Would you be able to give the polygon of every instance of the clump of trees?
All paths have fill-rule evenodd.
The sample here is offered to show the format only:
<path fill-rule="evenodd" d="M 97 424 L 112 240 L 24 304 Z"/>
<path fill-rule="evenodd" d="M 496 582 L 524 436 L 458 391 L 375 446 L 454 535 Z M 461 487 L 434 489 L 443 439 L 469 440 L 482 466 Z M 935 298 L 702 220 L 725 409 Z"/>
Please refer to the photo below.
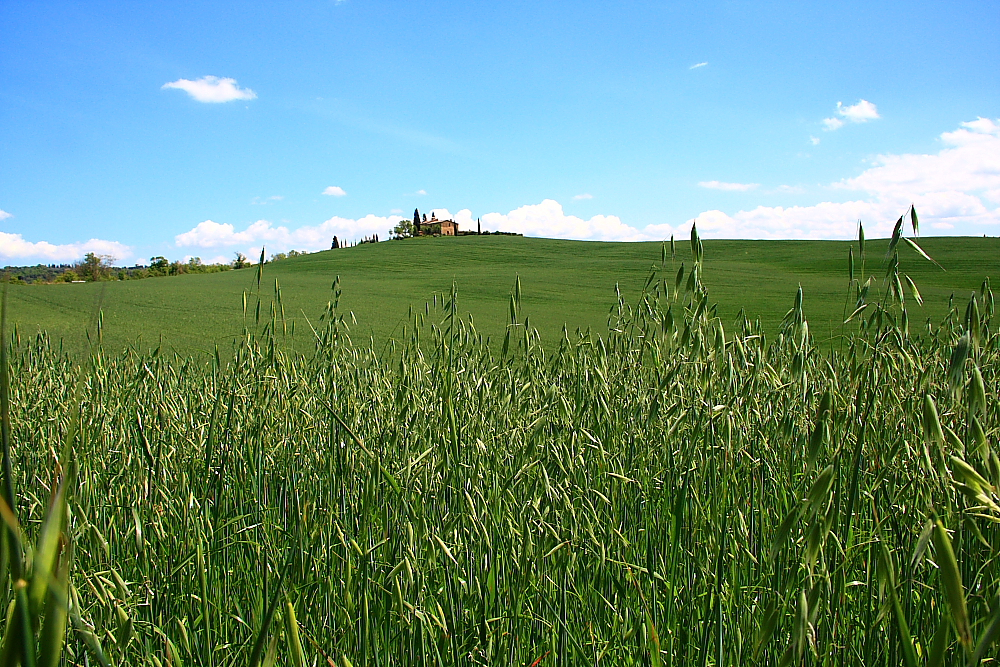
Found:
<path fill-rule="evenodd" d="M 22 267 L 6 267 L 2 273 L 5 280 L 29 284 L 66 283 L 81 281 L 89 282 L 130 280 L 195 273 L 212 273 L 237 269 L 235 260 L 232 264 L 204 264 L 200 257 L 192 257 L 185 261 L 170 261 L 162 256 L 151 257 L 148 266 L 118 267 L 114 266 L 115 258 L 109 255 L 103 255 L 91 252 L 86 254 L 82 260 L 74 264 L 52 265 L 41 265 Z M 244 265 L 248 265 L 244 256 Z"/>
<path fill-rule="evenodd" d="M 35 266 L 15 267 L 6 267 L 0 274 L 7 280 L 11 282 L 27 283 L 40 282 L 46 283 L 53 282 L 65 272 L 72 269 L 72 265 L 44 265 L 40 264 Z"/>
<path fill-rule="evenodd" d="M 128 269 L 124 271 L 132 273 L 131 278 L 157 277 L 189 274 L 215 273 L 229 270 L 233 267 L 228 264 L 204 264 L 200 257 L 191 257 L 185 262 L 175 261 L 171 262 L 163 256 L 155 256 L 150 258 L 149 266 L 143 268 Z"/>
<path fill-rule="evenodd" d="M 307 254 L 307 253 L 295 250 L 291 250 L 286 253 L 282 252 L 280 253 L 276 253 L 271 256 L 269 261 L 278 261 L 290 258 L 301 256 Z"/>
<path fill-rule="evenodd" d="M 409 238 L 414 236 L 414 225 L 409 219 L 403 219 L 393 228 L 393 240 Z"/>
<path fill-rule="evenodd" d="M 77 271 L 83 280 L 94 281 L 105 280 L 109 278 L 115 258 L 112 255 L 96 254 L 92 252 L 87 252 L 83 261 L 77 264 Z"/>

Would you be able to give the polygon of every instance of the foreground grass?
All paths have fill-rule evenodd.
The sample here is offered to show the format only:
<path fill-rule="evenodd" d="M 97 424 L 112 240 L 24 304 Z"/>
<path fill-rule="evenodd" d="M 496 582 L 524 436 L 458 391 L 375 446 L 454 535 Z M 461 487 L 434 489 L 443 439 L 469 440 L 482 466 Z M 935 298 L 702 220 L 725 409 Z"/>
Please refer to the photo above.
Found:
<path fill-rule="evenodd" d="M 454 295 L 414 314 L 387 347 L 352 344 L 337 292 L 317 325 L 312 354 L 282 352 L 280 310 L 256 286 L 232 361 L 206 364 L 174 355 L 94 352 L 83 372 L 42 334 L 13 342 L 4 452 L 13 511 L 4 513 L 10 603 L 3 649 L 9 663 L 36 653 L 50 660 L 63 634 L 69 664 L 188 665 L 489 665 L 980 664 L 1000 634 L 998 457 L 1000 342 L 988 283 L 927 331 L 907 315 L 913 297 L 853 285 L 851 339 L 829 352 L 815 348 L 799 292 L 775 336 L 747 318 L 725 327 L 696 275 L 677 280 L 650 273 L 639 297 L 615 304 L 607 336 L 566 334 L 550 349 L 525 321 L 519 284 L 508 298 L 506 333 L 490 344 L 459 311 Z M 699 272 L 704 248 L 693 244 Z"/>
<path fill-rule="evenodd" d="M 559 343 L 564 325 L 606 335 L 608 310 L 616 301 L 616 284 L 627 300 L 635 300 L 652 266 L 661 264 L 661 243 L 604 243 L 492 236 L 469 236 L 368 244 L 281 261 L 268 266 L 268 280 L 280 285 L 290 334 L 301 352 L 312 348 L 307 317 L 313 321 L 329 298 L 330 283 L 339 275 L 345 292 L 340 306 L 358 320 L 351 333 L 357 342 L 373 337 L 378 346 L 399 335 L 410 308 L 449 294 L 453 283 L 457 284 L 461 311 L 473 315 L 478 331 L 495 339 L 505 331 L 508 293 L 517 276 L 521 276 L 523 307 L 550 350 Z M 193 275 L 116 283 L 10 287 L 11 317 L 25 336 L 43 330 L 78 355 L 88 349 L 85 333 L 99 305 L 104 310 L 104 349 L 116 352 L 133 343 L 145 351 L 160 346 L 186 355 L 213 351 L 216 343 L 225 350 L 242 329 L 242 294 L 252 288 L 254 273 L 251 269 L 208 275 Z M 839 334 L 844 314 L 848 247 L 857 243 L 809 241 L 706 241 L 706 250 L 712 259 L 705 276 L 720 315 L 728 326 L 743 308 L 751 319 L 760 319 L 766 333 L 774 334 L 787 308 L 788 297 L 801 283 L 806 295 L 805 311 L 819 344 Z M 985 275 L 1000 275 L 1000 238 L 935 238 L 923 239 L 922 246 L 948 270 L 910 261 L 912 275 L 927 298 L 925 307 L 911 309 L 911 322 L 938 321 L 946 314 L 951 293 L 964 302 Z M 881 259 L 887 242 L 869 242 L 871 256 Z M 688 260 L 686 256 L 665 263 L 672 271 Z M 904 262 L 917 256 L 906 249 Z"/>

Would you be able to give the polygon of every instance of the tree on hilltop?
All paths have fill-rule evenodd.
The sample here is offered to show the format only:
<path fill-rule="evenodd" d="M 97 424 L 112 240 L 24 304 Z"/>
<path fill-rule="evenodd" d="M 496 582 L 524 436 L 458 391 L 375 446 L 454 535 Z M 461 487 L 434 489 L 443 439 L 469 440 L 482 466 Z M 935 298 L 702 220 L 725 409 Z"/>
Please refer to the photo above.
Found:
<path fill-rule="evenodd" d="M 85 280 L 96 281 L 102 280 L 108 277 L 111 266 L 115 258 L 109 255 L 99 255 L 89 251 L 85 256 L 83 261 L 76 267 L 78 272 Z"/>
<path fill-rule="evenodd" d="M 393 230 L 393 239 L 402 239 L 414 236 L 412 223 L 406 219 L 401 219 L 396 225 Z"/>
<path fill-rule="evenodd" d="M 150 262 L 148 270 L 150 275 L 157 276 L 169 275 L 170 263 L 164 256 L 155 256 L 150 258 Z"/>

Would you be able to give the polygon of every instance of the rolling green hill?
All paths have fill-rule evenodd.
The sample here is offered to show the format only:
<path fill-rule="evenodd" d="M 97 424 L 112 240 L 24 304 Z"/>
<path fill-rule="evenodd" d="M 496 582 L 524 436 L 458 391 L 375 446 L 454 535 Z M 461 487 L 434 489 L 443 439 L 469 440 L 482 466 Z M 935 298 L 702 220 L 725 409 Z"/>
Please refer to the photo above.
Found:
<path fill-rule="evenodd" d="M 294 330 L 295 344 L 304 349 L 310 344 L 306 317 L 315 322 L 331 296 L 331 283 L 339 274 L 343 291 L 340 307 L 355 314 L 352 336 L 356 342 L 372 337 L 379 343 L 400 332 L 410 307 L 418 308 L 457 285 L 460 310 L 473 316 L 478 331 L 495 336 L 502 332 L 507 318 L 507 305 L 516 275 L 522 284 L 522 309 L 546 341 L 557 341 L 563 326 L 606 331 L 608 310 L 616 303 L 616 283 L 626 301 L 634 302 L 652 267 L 661 265 L 661 244 L 587 242 L 499 236 L 470 236 L 386 242 L 312 254 L 265 265 L 262 287 L 268 304 L 276 279 L 280 285 L 286 318 Z M 10 316 L 22 336 L 44 329 L 74 352 L 85 349 L 87 329 L 101 303 L 105 346 L 116 348 L 137 340 L 143 349 L 161 344 L 184 353 L 227 347 L 242 328 L 243 293 L 254 291 L 254 268 L 231 272 L 106 283 L 11 286 L 9 293 Z M 844 314 L 849 241 L 751 241 L 705 240 L 705 281 L 725 323 L 731 322 L 741 308 L 774 331 L 800 283 L 805 293 L 805 312 L 817 341 L 835 334 Z M 946 313 L 950 294 L 963 305 L 985 276 L 1000 277 L 1000 238 L 940 237 L 921 240 L 923 248 L 946 268 L 942 271 L 906 247 L 900 250 L 901 271 L 912 276 L 926 300 L 924 307 L 910 306 L 911 327 Z M 866 274 L 874 273 L 881 286 L 885 240 L 869 242 Z M 664 270 L 669 283 L 683 260 L 690 266 L 689 245 L 678 241 L 676 261 L 667 258 Z"/>

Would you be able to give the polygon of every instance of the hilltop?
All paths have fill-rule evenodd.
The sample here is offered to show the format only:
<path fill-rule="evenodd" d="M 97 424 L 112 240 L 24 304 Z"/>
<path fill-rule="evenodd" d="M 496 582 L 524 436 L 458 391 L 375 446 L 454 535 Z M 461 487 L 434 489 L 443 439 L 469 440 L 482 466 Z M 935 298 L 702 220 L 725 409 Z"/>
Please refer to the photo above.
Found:
<path fill-rule="evenodd" d="M 661 244 L 586 242 L 490 235 L 383 242 L 309 254 L 269 263 L 264 268 L 262 290 L 269 303 L 275 282 L 280 286 L 286 319 L 298 347 L 309 346 L 308 317 L 314 323 L 331 297 L 331 285 L 338 275 L 342 289 L 341 310 L 353 312 L 352 336 L 356 342 L 372 338 L 379 344 L 399 332 L 411 307 L 418 308 L 457 287 L 460 311 L 471 314 L 478 330 L 495 337 L 504 330 L 510 293 L 517 275 L 522 285 L 522 310 L 548 343 L 558 342 L 563 326 L 606 332 L 608 310 L 617 302 L 616 285 L 626 302 L 634 303 L 652 268 L 661 266 Z M 255 290 L 255 268 L 222 273 L 173 276 L 146 280 L 65 285 L 10 286 L 10 316 L 23 336 L 44 329 L 72 350 L 85 349 L 85 332 L 101 302 L 105 345 L 116 348 L 141 339 L 141 348 L 163 344 L 184 353 L 225 347 L 242 329 L 243 293 Z M 846 299 L 848 241 L 751 241 L 705 240 L 705 282 L 724 322 L 730 323 L 742 308 L 772 331 L 790 306 L 799 283 L 805 293 L 805 314 L 818 341 L 837 333 Z M 938 237 L 920 240 L 924 249 L 947 269 L 942 271 L 906 248 L 900 250 L 902 270 L 918 284 L 926 305 L 910 307 L 911 328 L 945 314 L 952 293 L 961 307 L 986 276 L 1000 277 L 1000 238 Z M 869 241 L 866 272 L 881 282 L 886 241 Z M 676 259 L 667 257 L 662 269 L 670 282 L 683 261 L 690 267 L 688 243 L 678 242 Z"/>

